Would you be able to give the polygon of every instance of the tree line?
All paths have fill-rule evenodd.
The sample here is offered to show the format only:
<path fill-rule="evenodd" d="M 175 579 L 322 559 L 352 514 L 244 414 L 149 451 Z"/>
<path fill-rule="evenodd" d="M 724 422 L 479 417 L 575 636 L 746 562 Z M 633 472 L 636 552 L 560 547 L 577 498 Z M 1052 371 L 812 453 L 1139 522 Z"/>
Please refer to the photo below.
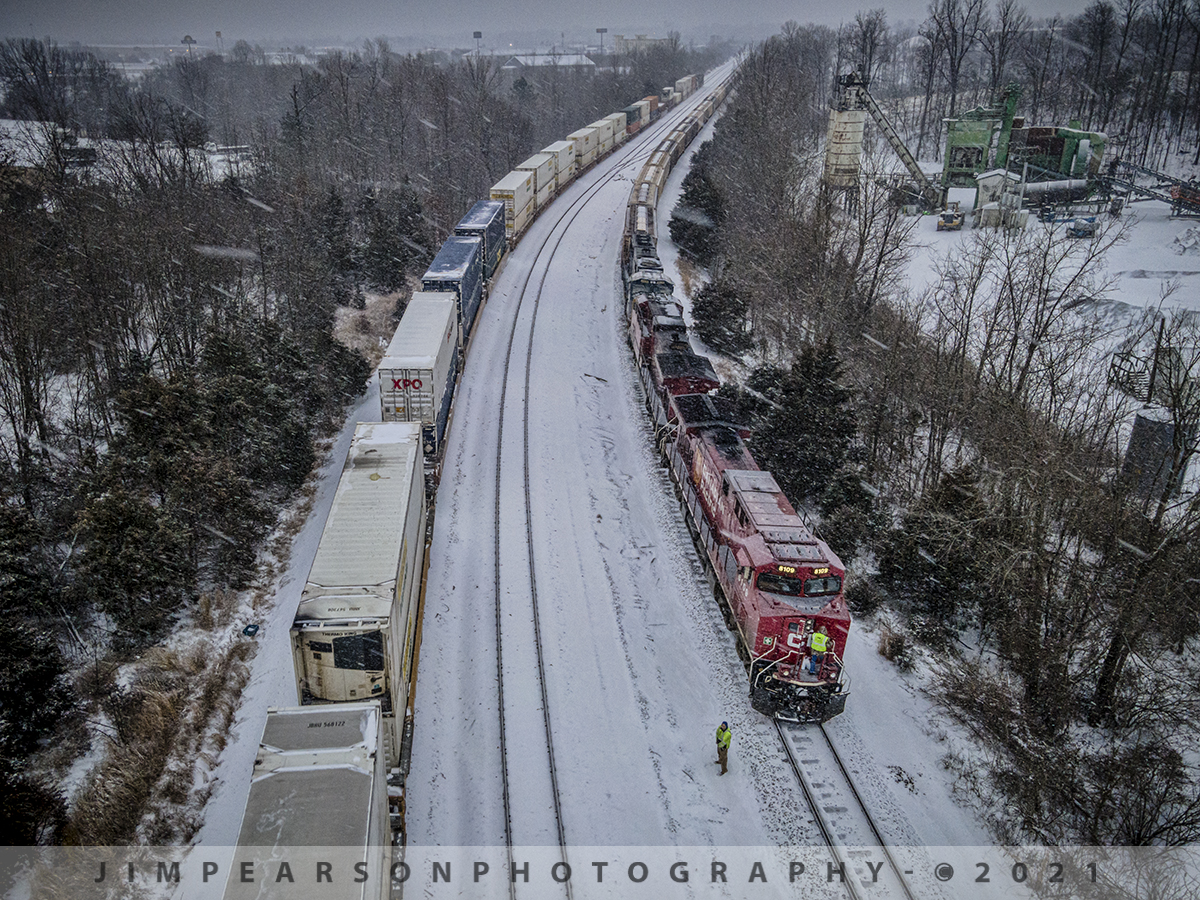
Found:
<path fill-rule="evenodd" d="M 0 42 L 0 116 L 16 122 L 0 139 L 0 608 L 0 681 L 0 773 L 5 841 L 17 845 L 57 840 L 69 818 L 64 797 L 38 771 L 35 755 L 64 724 L 100 710 L 116 723 L 140 720 L 128 692 L 97 672 L 138 657 L 181 625 L 205 619 L 206 598 L 245 588 L 256 570 L 264 539 L 313 471 L 320 438 L 332 432 L 370 374 L 367 361 L 333 337 L 338 309 L 362 304 L 364 290 L 396 294 L 399 317 L 410 278 L 423 272 L 444 235 L 493 182 L 539 147 L 721 58 L 721 48 L 691 50 L 674 41 L 590 78 L 563 69 L 513 86 L 501 77 L 498 58 L 447 60 L 391 53 L 384 41 L 324 56 L 314 65 L 271 65 L 244 46 L 229 57 L 182 58 L 134 83 L 92 53 L 34 40 Z M 93 843 L 132 839 L 140 808 L 108 819 L 126 824 L 100 839 L 75 822 L 72 839 Z M 137 738 L 118 727 L 118 746 Z M 97 677 L 78 677 L 86 662 Z M 165 765 L 165 743 L 154 764 Z"/>
<path fill-rule="evenodd" d="M 934 696 L 996 751 L 985 771 L 960 770 L 978 793 L 1003 798 L 992 823 L 1003 840 L 1135 844 L 1188 843 L 1200 837 L 1200 784 L 1186 754 L 1198 727 L 1195 655 L 1200 628 L 1200 498 L 1175 489 L 1200 446 L 1200 322 L 1165 302 L 1123 328 L 1127 343 L 1157 346 L 1157 357 L 1173 360 L 1154 397 L 1168 415 L 1166 469 L 1147 483 L 1124 464 L 1129 422 L 1147 397 L 1106 378 L 1114 325 L 1101 314 L 1109 287 L 1100 261 L 1123 232 L 1119 219 L 1104 226 L 1094 240 L 1069 241 L 1051 227 L 974 231 L 938 259 L 932 287 L 915 293 L 904 285 L 916 218 L 903 216 L 887 180 L 866 178 L 854 205 L 823 187 L 821 141 L 837 74 L 851 66 L 874 71 L 879 89 L 919 110 L 923 84 L 890 77 L 888 40 L 866 40 L 870 23 L 889 36 L 883 14 L 871 14 L 841 32 L 791 25 L 748 55 L 712 142 L 698 152 L 670 227 L 684 254 L 710 271 L 693 307 L 701 339 L 745 364 L 741 385 L 723 387 L 755 426 L 754 452 L 794 500 L 820 512 L 822 534 L 853 565 L 849 597 L 858 616 L 886 609 L 904 623 L 880 645 L 902 665 L 919 645 L 934 660 Z M 955 77 L 944 55 L 934 69 L 946 107 L 989 73 L 977 44 Z M 1070 22 L 1033 22 L 1015 5 L 1002 1 L 994 14 L 1024 22 L 1014 48 L 1093 21 L 1100 3 Z M 1069 116 L 1095 115 L 1088 92 L 1053 91 L 1041 100 Z M 1148 102 L 1139 88 L 1120 94 L 1104 115 L 1136 125 Z M 1140 42 L 1162 9 L 1138 9 Z M 886 169 L 868 148 L 864 166 L 868 174 Z M 931 22 L 948 5 L 931 4 Z"/>

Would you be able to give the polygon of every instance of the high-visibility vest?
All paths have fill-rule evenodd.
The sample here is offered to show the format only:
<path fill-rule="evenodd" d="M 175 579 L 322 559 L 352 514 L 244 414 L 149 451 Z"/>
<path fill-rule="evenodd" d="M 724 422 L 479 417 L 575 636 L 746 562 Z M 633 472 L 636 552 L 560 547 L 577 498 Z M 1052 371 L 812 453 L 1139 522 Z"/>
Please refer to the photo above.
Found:
<path fill-rule="evenodd" d="M 826 651 L 829 639 L 828 636 L 820 632 L 814 632 L 811 636 L 810 640 L 813 651 L 822 653 Z"/>
<path fill-rule="evenodd" d="M 731 729 L 718 727 L 716 736 L 717 742 L 719 747 L 726 749 L 730 746 L 731 738 Z"/>

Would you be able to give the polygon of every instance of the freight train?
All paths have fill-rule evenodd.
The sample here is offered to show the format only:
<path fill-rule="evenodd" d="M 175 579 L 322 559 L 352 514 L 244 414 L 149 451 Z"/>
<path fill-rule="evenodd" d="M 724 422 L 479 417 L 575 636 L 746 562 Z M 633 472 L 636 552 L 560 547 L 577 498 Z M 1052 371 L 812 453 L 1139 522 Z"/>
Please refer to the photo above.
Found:
<path fill-rule="evenodd" d="M 431 510 L 426 486 L 435 482 L 457 381 L 489 285 L 532 219 L 589 167 L 702 86 L 703 78 L 692 74 L 629 110 L 609 115 L 549 146 L 505 176 L 465 215 L 434 257 L 400 322 L 379 367 L 380 422 L 358 423 L 289 635 L 299 708 L 269 709 L 238 841 L 238 859 L 262 861 L 283 845 L 335 848 L 350 843 L 372 849 L 402 838 L 398 775 L 406 769 L 407 718 Z M 364 863 L 370 877 L 348 889 L 346 897 L 388 897 L 389 852 L 377 852 Z M 230 878 L 226 897 L 250 896 L 241 880 Z M 344 782 L 330 799 L 327 773 L 334 772 Z"/>
<path fill-rule="evenodd" d="M 769 716 L 799 721 L 824 721 L 844 711 L 850 685 L 842 659 L 851 622 L 844 596 L 844 566 L 809 521 L 790 504 L 771 474 L 758 467 L 746 442 L 750 436 L 715 394 L 721 383 L 708 359 L 692 351 L 680 304 L 657 256 L 656 207 L 667 177 L 684 151 L 726 96 L 722 85 L 660 143 L 635 180 L 628 206 L 622 256 L 629 337 L 659 448 L 667 462 L 682 501 L 682 509 L 729 627 L 736 632 L 738 648 L 748 671 L 751 706 Z"/>

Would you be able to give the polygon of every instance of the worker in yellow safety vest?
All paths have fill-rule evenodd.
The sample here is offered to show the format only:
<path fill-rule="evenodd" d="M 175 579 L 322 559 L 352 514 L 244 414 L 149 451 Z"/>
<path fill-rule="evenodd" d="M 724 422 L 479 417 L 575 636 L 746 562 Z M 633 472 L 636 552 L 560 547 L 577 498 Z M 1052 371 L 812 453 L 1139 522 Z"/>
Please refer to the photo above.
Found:
<path fill-rule="evenodd" d="M 809 668 L 810 674 L 817 674 L 824 660 L 825 654 L 829 647 L 830 641 L 824 626 L 820 626 L 818 630 L 812 633 L 809 639 L 809 645 L 812 651 Z"/>
<path fill-rule="evenodd" d="M 727 722 L 722 722 L 718 728 L 716 734 L 717 751 L 718 757 L 716 763 L 721 765 L 722 769 L 720 775 L 724 775 L 727 771 L 728 753 L 731 741 L 731 733 Z"/>

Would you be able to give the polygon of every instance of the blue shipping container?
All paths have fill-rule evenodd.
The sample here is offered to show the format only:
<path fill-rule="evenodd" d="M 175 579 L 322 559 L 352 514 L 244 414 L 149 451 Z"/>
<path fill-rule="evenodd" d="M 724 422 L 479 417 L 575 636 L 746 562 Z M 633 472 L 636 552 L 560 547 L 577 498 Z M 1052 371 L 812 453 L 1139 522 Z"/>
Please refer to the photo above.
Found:
<path fill-rule="evenodd" d="M 482 299 L 483 273 L 482 239 L 477 237 L 451 236 L 444 243 L 422 279 L 423 290 L 455 292 L 459 301 L 459 313 L 464 345 L 471 332 Z"/>
<path fill-rule="evenodd" d="M 491 278 L 507 250 L 506 244 L 505 211 L 503 201 L 483 200 L 476 203 L 455 228 L 455 235 L 479 237 L 483 240 L 484 278 Z"/>

